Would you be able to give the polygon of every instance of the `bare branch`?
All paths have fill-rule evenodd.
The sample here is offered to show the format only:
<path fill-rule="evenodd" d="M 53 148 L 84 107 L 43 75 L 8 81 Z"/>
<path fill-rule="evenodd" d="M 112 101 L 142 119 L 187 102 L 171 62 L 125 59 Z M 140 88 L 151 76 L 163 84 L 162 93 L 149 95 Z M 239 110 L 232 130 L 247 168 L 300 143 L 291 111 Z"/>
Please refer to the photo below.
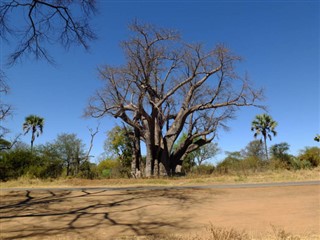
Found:
<path fill-rule="evenodd" d="M 96 37 L 88 22 L 92 14 L 96 13 L 96 2 L 93 0 L 73 1 L 75 0 L 65 1 L 51 1 L 31 0 L 27 2 L 20 0 L 12 0 L 10 1 L 2 1 L 0 5 L 0 37 L 6 40 L 10 37 L 18 37 L 19 43 L 14 52 L 8 57 L 8 64 L 11 65 L 15 63 L 25 55 L 29 54 L 33 56 L 37 59 L 43 58 L 52 63 L 53 59 L 46 49 L 46 45 L 53 43 L 60 42 L 63 47 L 68 48 L 73 44 L 80 45 L 87 49 L 89 46 L 88 42 L 94 40 Z M 26 16 L 19 18 L 19 21 L 9 22 L 8 19 L 15 14 L 26 14 Z M 25 19 L 25 25 L 20 25 L 21 19 Z M 80 9 L 80 15 L 72 14 L 77 12 L 77 8 Z"/>
<path fill-rule="evenodd" d="M 86 162 L 87 161 L 89 160 L 91 151 L 93 147 L 94 138 L 99 131 L 99 129 L 100 123 L 96 128 L 94 132 L 92 128 L 88 128 L 88 129 L 90 133 L 91 138 L 90 139 L 90 146 L 85 157 Z"/>
<path fill-rule="evenodd" d="M 171 32 L 148 25 L 135 24 L 131 27 L 134 35 L 122 44 L 127 61 L 122 67 L 113 67 L 107 66 L 100 71 L 104 87 L 98 91 L 90 103 L 88 109 L 91 116 L 100 117 L 108 115 L 121 119 L 124 123 L 131 126 L 138 132 L 137 136 L 145 142 L 147 151 L 146 176 L 154 174 L 152 167 L 162 163 L 168 174 L 173 171 L 174 166 L 187 154 L 211 142 L 216 136 L 219 128 L 226 128 L 226 122 L 233 117 L 238 108 L 248 106 L 259 106 L 256 101 L 260 101 L 262 92 L 253 88 L 246 77 L 242 78 L 238 76 L 235 70 L 235 64 L 241 59 L 221 45 L 210 51 L 206 51 L 201 44 L 185 44 L 177 36 Z M 187 137 L 177 149 L 173 147 L 183 130 L 187 130 Z"/>

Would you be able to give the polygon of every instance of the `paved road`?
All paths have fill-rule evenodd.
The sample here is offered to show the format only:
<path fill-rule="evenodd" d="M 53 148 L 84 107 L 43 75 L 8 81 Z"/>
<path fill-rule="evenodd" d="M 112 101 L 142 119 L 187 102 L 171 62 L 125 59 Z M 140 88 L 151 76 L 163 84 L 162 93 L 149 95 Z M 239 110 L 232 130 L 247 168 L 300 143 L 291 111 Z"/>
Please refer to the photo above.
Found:
<path fill-rule="evenodd" d="M 153 190 L 188 189 L 228 189 L 251 188 L 259 188 L 278 187 L 297 186 L 301 186 L 320 185 L 320 181 L 305 181 L 303 182 L 286 182 L 264 183 L 252 183 L 230 184 L 221 184 L 199 185 L 177 186 L 144 186 L 122 187 L 59 187 L 35 188 L 31 187 L 25 188 L 0 188 L 0 191 L 23 191 L 27 190 L 38 191 L 58 190 L 77 191 L 99 190 L 108 191 L 117 191 L 121 190 L 123 191 L 146 190 Z"/>

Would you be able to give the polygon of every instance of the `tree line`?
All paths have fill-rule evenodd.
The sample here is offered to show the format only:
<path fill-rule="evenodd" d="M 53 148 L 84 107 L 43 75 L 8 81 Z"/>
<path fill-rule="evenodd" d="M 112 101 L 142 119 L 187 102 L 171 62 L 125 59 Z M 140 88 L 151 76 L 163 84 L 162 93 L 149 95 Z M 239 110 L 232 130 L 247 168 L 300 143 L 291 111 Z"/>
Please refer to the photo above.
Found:
<path fill-rule="evenodd" d="M 17 142 L 10 150 L 0 151 L 0 180 L 4 181 L 18 178 L 22 176 L 26 176 L 32 178 L 42 178 L 77 177 L 87 178 L 91 179 L 95 177 L 92 170 L 93 165 L 88 158 L 88 150 L 82 140 L 78 138 L 76 134 L 63 133 L 58 135 L 56 139 L 51 142 L 42 145 L 32 146 L 32 148 L 23 142 Z"/>
<path fill-rule="evenodd" d="M 22 126 L 26 133 L 32 130 L 30 146 L 22 142 L 18 142 L 10 149 L 0 151 L 0 180 L 5 181 L 22 177 L 49 179 L 65 177 L 75 177 L 92 179 L 146 177 L 144 170 L 146 166 L 146 156 L 141 156 L 141 160 L 139 164 L 141 171 L 138 175 L 132 175 L 132 165 L 136 166 L 132 159 L 132 155 L 134 150 L 130 129 L 123 126 L 116 126 L 107 133 L 104 145 L 105 154 L 101 158 L 99 163 L 91 163 L 89 156 L 92 140 L 88 148 L 76 134 L 65 133 L 58 134 L 57 138 L 51 142 L 40 145 L 34 145 L 34 141 L 38 131 L 43 131 L 44 125 L 44 119 L 34 115 L 29 115 Z M 296 156 L 289 154 L 290 145 L 285 142 L 272 145 L 267 149 L 265 138 L 271 129 L 275 135 L 275 127 L 277 124 L 270 116 L 263 114 L 257 116 L 252 122 L 252 130 L 257 126 L 263 127 L 258 131 L 267 133 L 261 135 L 261 140 L 252 140 L 244 149 L 234 152 L 227 152 L 226 157 L 215 165 L 208 161 L 217 155 L 221 150 L 216 143 L 207 144 L 195 151 L 189 153 L 181 164 L 175 176 L 202 175 L 216 174 L 220 175 L 231 174 L 246 175 L 252 173 L 270 170 L 284 169 L 289 170 L 309 169 L 320 166 L 320 147 L 308 147 L 304 149 Z M 174 148 L 179 147 L 180 142 L 184 142 L 187 134 L 182 134 L 179 138 Z M 91 135 L 93 138 L 96 132 L 91 131 Z M 253 135 L 257 137 L 257 131 Z"/>

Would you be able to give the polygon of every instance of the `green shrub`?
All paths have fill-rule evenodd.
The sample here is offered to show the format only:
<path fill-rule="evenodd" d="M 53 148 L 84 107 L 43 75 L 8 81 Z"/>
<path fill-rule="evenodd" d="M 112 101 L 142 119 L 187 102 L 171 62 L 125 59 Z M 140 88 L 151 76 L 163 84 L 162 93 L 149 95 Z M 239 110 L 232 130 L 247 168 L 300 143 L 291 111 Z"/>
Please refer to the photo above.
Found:
<path fill-rule="evenodd" d="M 242 160 L 242 162 L 240 162 L 242 166 L 242 171 L 243 169 L 250 170 L 251 170 L 255 172 L 259 170 L 263 167 L 263 163 L 261 159 L 255 156 L 249 156 Z"/>
<path fill-rule="evenodd" d="M 0 153 L 0 181 L 6 181 L 12 179 L 16 179 L 22 176 L 27 176 L 30 178 L 56 178 L 62 175 L 63 168 L 63 164 L 62 160 L 50 156 L 36 151 L 32 152 L 28 149 L 22 148 L 18 148 L 5 152 Z"/>
<path fill-rule="evenodd" d="M 312 163 L 308 162 L 310 161 L 302 160 L 300 159 L 295 157 L 291 157 L 290 164 L 292 168 L 292 169 L 297 170 L 304 169 L 308 169 L 312 168 Z"/>
<path fill-rule="evenodd" d="M 268 166 L 269 169 L 271 170 L 288 169 L 288 170 L 291 169 L 291 162 L 289 159 L 289 164 L 287 161 L 283 161 L 282 159 L 277 158 L 273 158 L 271 159 L 270 160 Z"/>
<path fill-rule="evenodd" d="M 209 175 L 213 173 L 215 169 L 215 167 L 213 165 L 209 164 L 202 164 L 202 165 L 194 167 L 193 170 L 193 172 L 201 175 Z"/>
<path fill-rule="evenodd" d="M 106 169 L 102 170 L 102 172 L 101 176 L 104 178 L 111 178 L 112 174 L 111 176 L 112 170 L 113 169 Z"/>
<path fill-rule="evenodd" d="M 301 153 L 298 157 L 301 161 L 306 161 L 311 163 L 312 167 L 316 167 L 320 165 L 320 148 L 318 147 L 306 147 Z"/>
<path fill-rule="evenodd" d="M 121 160 L 105 159 L 98 164 L 97 169 L 99 176 L 103 178 L 120 178 L 124 177 L 127 178 L 130 174 L 130 170 L 129 168 L 122 165 L 120 161 Z"/>
<path fill-rule="evenodd" d="M 32 164 L 34 161 L 35 163 L 34 157 L 30 150 L 22 149 L 17 149 L 1 153 L 0 166 L 0 179 L 3 180 L 15 179 L 27 173 L 29 168 Z"/>
<path fill-rule="evenodd" d="M 78 177 L 82 178 L 91 179 L 97 178 L 99 175 L 99 173 L 96 165 L 88 161 L 84 161 L 80 166 L 80 171 L 78 175 Z"/>

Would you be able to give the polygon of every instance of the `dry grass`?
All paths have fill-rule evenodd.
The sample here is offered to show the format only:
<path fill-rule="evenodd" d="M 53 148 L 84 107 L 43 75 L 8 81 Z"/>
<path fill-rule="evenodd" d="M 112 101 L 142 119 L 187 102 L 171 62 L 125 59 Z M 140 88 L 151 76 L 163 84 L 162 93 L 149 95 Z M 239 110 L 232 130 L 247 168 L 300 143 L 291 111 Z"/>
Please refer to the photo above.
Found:
<path fill-rule="evenodd" d="M 218 227 L 214 227 L 211 223 L 210 226 L 206 228 L 206 230 L 200 233 L 196 233 L 187 235 L 159 235 L 137 236 L 125 236 L 115 239 L 120 240 L 319 240 L 320 236 L 318 235 L 307 234 L 303 236 L 294 235 L 289 233 L 282 229 L 271 225 L 271 231 L 263 236 L 251 236 L 244 231 L 238 231 L 234 229 L 230 229 Z"/>
<path fill-rule="evenodd" d="M 238 174 L 220 175 L 216 174 L 210 175 L 196 175 L 184 177 L 168 178 L 138 179 L 98 179 L 92 180 L 73 178 L 64 178 L 47 180 L 33 179 L 22 177 L 16 180 L 0 183 L 0 188 L 30 187 L 72 187 L 81 186 L 96 187 L 100 186 L 109 187 L 143 186 L 177 186 L 200 185 L 223 183 L 255 183 L 278 182 L 303 181 L 314 180 L 320 180 L 320 167 L 310 170 L 289 171 L 285 170 L 260 172 L 243 175 Z"/>

